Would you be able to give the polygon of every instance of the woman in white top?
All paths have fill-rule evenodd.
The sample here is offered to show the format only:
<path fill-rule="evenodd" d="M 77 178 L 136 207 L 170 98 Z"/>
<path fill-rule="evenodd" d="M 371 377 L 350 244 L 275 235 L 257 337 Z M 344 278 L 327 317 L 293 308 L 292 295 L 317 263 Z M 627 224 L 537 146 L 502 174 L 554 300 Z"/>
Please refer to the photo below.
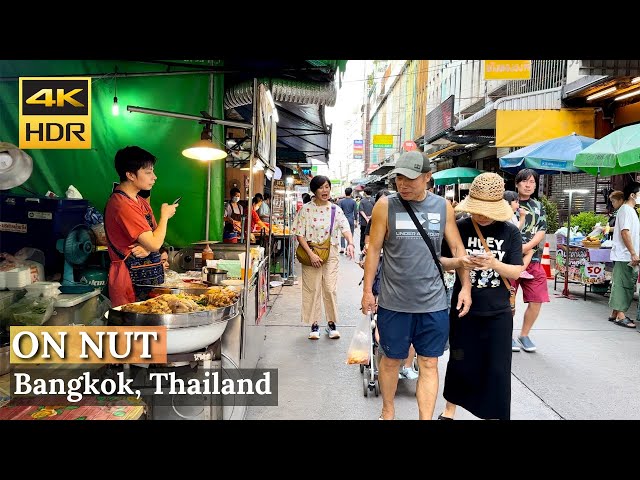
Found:
<path fill-rule="evenodd" d="M 338 315 L 337 304 L 337 279 L 339 259 L 340 231 L 348 242 L 345 254 L 353 259 L 354 255 L 354 246 L 350 226 L 346 217 L 340 207 L 330 202 L 330 195 L 331 185 L 328 177 L 320 175 L 313 178 L 310 183 L 310 190 L 315 195 L 312 201 L 303 205 L 296 215 L 292 227 L 292 233 L 307 253 L 311 262 L 310 266 L 302 265 L 302 319 L 304 323 L 312 325 L 308 338 L 314 340 L 320 338 L 317 314 L 320 310 L 320 302 L 324 303 L 325 315 L 328 321 L 328 326 L 326 330 L 330 338 L 335 339 L 340 337 L 336 324 Z M 329 256 L 326 263 L 310 249 L 308 242 L 321 243 L 331 236 L 331 243 Z"/>

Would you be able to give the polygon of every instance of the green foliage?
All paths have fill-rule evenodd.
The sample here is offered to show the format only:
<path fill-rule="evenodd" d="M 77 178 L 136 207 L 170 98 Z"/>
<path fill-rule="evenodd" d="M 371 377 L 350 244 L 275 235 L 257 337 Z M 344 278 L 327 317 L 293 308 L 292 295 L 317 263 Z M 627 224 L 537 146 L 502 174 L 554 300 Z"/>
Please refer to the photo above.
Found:
<path fill-rule="evenodd" d="M 557 204 L 549 199 L 544 195 L 540 197 L 541 204 L 542 203 L 546 213 L 547 219 L 547 228 L 546 233 L 551 234 L 555 233 L 559 227 L 559 220 Z"/>
<path fill-rule="evenodd" d="M 573 232 L 573 228 L 577 226 L 579 231 L 583 233 L 584 235 L 588 235 L 594 228 L 595 224 L 599 222 L 602 226 L 606 225 L 608 221 L 607 215 L 597 214 L 593 212 L 587 211 L 586 212 L 582 212 L 576 215 L 571 215 L 571 227 Z M 566 222 L 563 226 L 567 226 Z"/>

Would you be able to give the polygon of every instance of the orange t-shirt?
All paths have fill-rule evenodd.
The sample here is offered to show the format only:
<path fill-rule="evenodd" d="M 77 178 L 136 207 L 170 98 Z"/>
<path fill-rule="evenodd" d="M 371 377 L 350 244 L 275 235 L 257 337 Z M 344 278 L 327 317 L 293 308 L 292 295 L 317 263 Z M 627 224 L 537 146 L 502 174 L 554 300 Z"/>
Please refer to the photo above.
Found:
<path fill-rule="evenodd" d="M 125 195 L 113 193 L 107 202 L 105 209 L 105 227 L 109 243 L 108 250 L 111 262 L 109 273 L 109 296 L 113 307 L 136 301 L 132 283 L 128 269 L 122 258 L 114 252 L 112 246 L 125 256 L 129 255 L 131 250 L 130 245 L 134 244 L 143 232 L 156 230 L 157 224 L 148 200 L 138 196 L 136 201 Z"/>

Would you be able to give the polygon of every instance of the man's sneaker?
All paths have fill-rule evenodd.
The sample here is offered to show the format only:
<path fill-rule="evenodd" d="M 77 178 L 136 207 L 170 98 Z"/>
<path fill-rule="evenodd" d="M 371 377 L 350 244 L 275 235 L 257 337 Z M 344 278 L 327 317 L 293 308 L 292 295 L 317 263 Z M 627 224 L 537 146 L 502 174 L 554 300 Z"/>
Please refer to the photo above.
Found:
<path fill-rule="evenodd" d="M 413 368 L 404 366 L 400 370 L 399 375 L 399 379 L 405 379 L 414 380 L 418 378 L 418 373 L 413 370 Z"/>
<path fill-rule="evenodd" d="M 512 337 L 512 352 L 519 352 L 521 349 L 519 344 Z"/>
<path fill-rule="evenodd" d="M 527 352 L 532 352 L 536 351 L 536 347 L 535 345 L 528 336 L 520 336 L 519 335 L 518 340 L 521 345 L 523 350 Z"/>
<path fill-rule="evenodd" d="M 535 277 L 528 272 L 527 271 L 523 271 L 519 276 L 519 278 L 526 279 L 534 279 Z"/>
<path fill-rule="evenodd" d="M 334 322 L 328 322 L 328 326 L 326 327 L 326 331 L 331 339 L 336 339 L 340 338 L 340 334 L 338 330 L 337 331 L 336 326 Z"/>
<path fill-rule="evenodd" d="M 308 337 L 309 339 L 316 340 L 320 338 L 319 327 L 320 326 L 316 323 L 315 323 L 311 325 L 311 330 Z"/>

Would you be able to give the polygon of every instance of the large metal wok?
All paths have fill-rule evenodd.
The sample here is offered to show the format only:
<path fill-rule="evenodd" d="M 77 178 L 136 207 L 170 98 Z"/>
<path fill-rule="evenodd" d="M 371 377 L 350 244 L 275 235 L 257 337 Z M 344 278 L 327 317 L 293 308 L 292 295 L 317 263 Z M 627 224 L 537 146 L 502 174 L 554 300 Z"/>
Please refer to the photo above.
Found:
<path fill-rule="evenodd" d="M 167 326 L 167 354 L 192 352 L 206 347 L 217 341 L 225 331 L 228 321 L 239 314 L 239 306 L 240 298 L 235 303 L 229 306 L 215 309 L 196 312 L 171 314 L 147 314 L 121 311 L 121 306 L 112 308 L 107 313 L 107 325 L 112 326 Z"/>

